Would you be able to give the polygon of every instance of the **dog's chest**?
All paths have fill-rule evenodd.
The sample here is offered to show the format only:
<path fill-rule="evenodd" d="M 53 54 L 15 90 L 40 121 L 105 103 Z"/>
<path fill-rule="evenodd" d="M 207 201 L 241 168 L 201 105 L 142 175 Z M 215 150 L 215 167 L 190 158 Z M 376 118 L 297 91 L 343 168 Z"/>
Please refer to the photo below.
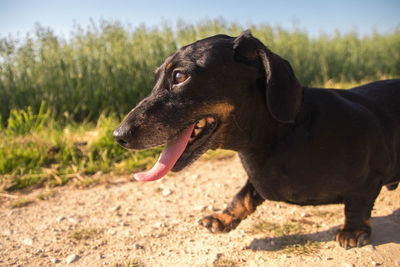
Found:
<path fill-rule="evenodd" d="M 321 172 L 314 164 L 299 160 L 293 161 L 289 158 L 284 161 L 280 160 L 269 160 L 262 162 L 255 160 L 242 159 L 242 162 L 247 172 L 250 182 L 253 184 L 257 191 L 263 198 L 276 201 L 282 201 L 302 205 L 314 205 L 332 203 L 337 203 L 341 202 L 341 190 L 345 188 L 344 181 L 336 178 L 336 174 Z"/>

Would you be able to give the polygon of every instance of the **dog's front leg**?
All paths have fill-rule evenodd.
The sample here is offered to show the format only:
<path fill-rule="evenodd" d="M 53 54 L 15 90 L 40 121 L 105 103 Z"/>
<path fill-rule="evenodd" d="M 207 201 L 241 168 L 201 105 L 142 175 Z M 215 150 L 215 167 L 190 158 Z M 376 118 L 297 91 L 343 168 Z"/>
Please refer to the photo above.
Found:
<path fill-rule="evenodd" d="M 231 230 L 236 228 L 240 222 L 253 212 L 254 212 L 257 206 L 261 204 L 264 200 L 256 191 L 251 183 L 248 180 L 246 184 L 234 198 L 227 208 L 220 213 L 215 213 L 208 216 L 202 218 L 199 222 L 199 224 L 205 227 L 212 232 L 228 232 Z"/>

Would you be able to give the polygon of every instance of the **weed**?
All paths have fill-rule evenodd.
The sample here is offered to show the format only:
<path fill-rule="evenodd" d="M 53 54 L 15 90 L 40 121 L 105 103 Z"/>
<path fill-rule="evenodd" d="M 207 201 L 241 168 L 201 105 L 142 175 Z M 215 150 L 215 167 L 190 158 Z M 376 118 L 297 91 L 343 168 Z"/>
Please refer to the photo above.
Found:
<path fill-rule="evenodd" d="M 123 263 L 117 263 L 113 266 L 118 267 L 141 267 L 145 266 L 140 259 L 130 259 L 128 260 Z"/>
<path fill-rule="evenodd" d="M 310 210 L 310 214 L 313 216 L 319 217 L 323 217 L 324 219 L 328 219 L 336 217 L 342 213 L 342 211 L 329 211 L 317 208 L 315 208 Z"/>
<path fill-rule="evenodd" d="M 95 228 L 89 228 L 85 229 L 77 229 L 72 232 L 69 236 L 69 238 L 78 241 L 83 240 L 87 240 L 93 237 L 99 233 L 99 231 Z"/>
<path fill-rule="evenodd" d="M 32 175 L 26 175 L 14 177 L 10 183 L 5 189 L 8 191 L 13 191 L 22 189 L 33 186 L 37 185 L 44 179 L 39 175 L 36 174 Z"/>
<path fill-rule="evenodd" d="M 47 191 L 41 192 L 37 197 L 37 199 L 42 200 L 47 200 L 57 195 L 57 191 L 53 190 L 49 190 Z"/>
<path fill-rule="evenodd" d="M 305 255 L 312 254 L 319 249 L 320 245 L 318 242 L 312 241 L 303 234 L 304 230 L 300 223 L 296 223 L 280 224 L 269 222 L 263 220 L 254 224 L 250 232 L 254 234 L 261 233 L 266 233 L 272 236 L 274 250 L 279 250 L 283 253 L 300 254 Z"/>
<path fill-rule="evenodd" d="M 76 187 L 81 188 L 88 188 L 96 185 L 100 183 L 100 178 L 96 177 L 92 177 L 88 176 L 90 177 L 86 177 L 79 179 L 79 180 L 75 185 Z"/>
<path fill-rule="evenodd" d="M 281 252 L 283 253 L 301 255 L 310 255 L 315 253 L 320 247 L 320 243 L 313 241 L 310 240 L 303 236 L 297 236 L 293 237 L 292 235 L 290 242 L 284 243 L 286 242 L 281 243 L 282 248 Z"/>
<path fill-rule="evenodd" d="M 288 235 L 298 234 L 302 232 L 304 230 L 300 223 L 296 223 L 280 224 L 270 222 L 263 220 L 262 220 L 254 224 L 253 225 L 251 231 L 250 229 L 250 233 L 254 234 L 263 233 L 267 233 L 275 237 L 278 237 Z"/>
<path fill-rule="evenodd" d="M 7 123 L 7 127 L 5 130 L 6 135 L 14 136 L 17 135 L 23 135 L 31 133 L 33 131 L 37 131 L 41 130 L 43 126 L 51 120 L 50 113 L 50 109 L 46 109 L 45 106 L 46 106 L 44 101 L 42 101 L 39 110 L 37 114 L 34 114 L 30 105 L 27 110 L 21 109 L 20 110 L 16 109 L 11 109 L 9 117 Z"/>
<path fill-rule="evenodd" d="M 216 260 L 214 261 L 212 266 L 215 267 L 233 267 L 238 266 L 238 263 L 236 261 L 229 258 L 221 254 L 218 254 Z"/>
<path fill-rule="evenodd" d="M 29 205 L 33 203 L 33 200 L 25 198 L 21 198 L 13 202 L 11 206 L 13 207 L 11 208 L 21 208 Z"/>

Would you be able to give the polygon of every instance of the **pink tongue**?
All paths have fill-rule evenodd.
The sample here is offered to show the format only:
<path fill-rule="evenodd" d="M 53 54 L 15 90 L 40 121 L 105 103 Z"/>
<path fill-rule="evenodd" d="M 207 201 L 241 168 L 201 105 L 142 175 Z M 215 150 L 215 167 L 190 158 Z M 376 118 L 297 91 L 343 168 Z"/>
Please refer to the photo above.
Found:
<path fill-rule="evenodd" d="M 161 154 L 158 160 L 154 166 L 150 170 L 143 172 L 141 172 L 134 174 L 134 178 L 139 181 L 152 181 L 160 179 L 170 171 L 185 149 L 190 138 L 192 132 L 196 124 L 194 124 L 184 131 L 178 139 L 168 144 Z"/>

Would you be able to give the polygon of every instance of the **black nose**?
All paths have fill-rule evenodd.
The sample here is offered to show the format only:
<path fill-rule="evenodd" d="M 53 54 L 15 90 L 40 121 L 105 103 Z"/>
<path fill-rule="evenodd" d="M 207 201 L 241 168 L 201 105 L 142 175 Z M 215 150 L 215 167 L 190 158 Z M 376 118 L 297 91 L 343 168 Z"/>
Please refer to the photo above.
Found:
<path fill-rule="evenodd" d="M 129 140 L 132 138 L 133 134 L 132 130 L 120 127 L 113 132 L 113 136 L 116 142 L 121 145 L 121 146 L 126 147 L 129 145 Z"/>

